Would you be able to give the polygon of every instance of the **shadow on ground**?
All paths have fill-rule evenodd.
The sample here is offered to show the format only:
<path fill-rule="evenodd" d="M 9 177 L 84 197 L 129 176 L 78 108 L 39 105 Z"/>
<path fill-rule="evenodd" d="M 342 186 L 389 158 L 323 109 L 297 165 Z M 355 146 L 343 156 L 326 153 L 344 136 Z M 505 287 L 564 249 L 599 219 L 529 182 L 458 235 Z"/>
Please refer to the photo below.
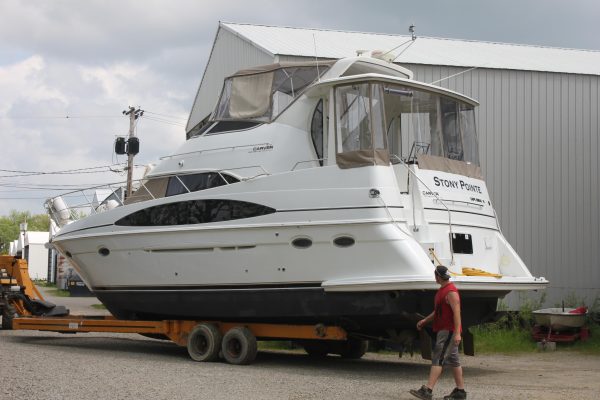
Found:
<path fill-rule="evenodd" d="M 360 360 L 349 360 L 334 356 L 319 358 L 310 357 L 302 352 L 262 350 L 251 367 L 233 366 L 218 362 L 222 367 L 237 368 L 253 368 L 306 375 L 327 375 L 331 376 L 342 375 L 353 375 L 362 379 L 374 379 L 392 382 L 402 379 L 422 380 L 428 375 L 429 365 L 416 359 L 406 358 L 402 359 L 392 356 L 368 355 Z M 83 349 L 87 355 L 102 354 L 120 358 L 136 357 L 150 357 L 153 362 L 182 362 L 188 365 L 195 363 L 188 356 L 186 348 L 178 346 L 171 342 L 144 338 L 136 335 L 108 336 L 63 335 L 59 336 L 23 336 L 13 335 L 2 337 L 2 340 L 25 345 L 39 346 L 43 348 L 58 349 L 66 354 L 81 354 Z M 468 372 L 471 377 L 495 374 L 494 369 L 469 366 Z"/>

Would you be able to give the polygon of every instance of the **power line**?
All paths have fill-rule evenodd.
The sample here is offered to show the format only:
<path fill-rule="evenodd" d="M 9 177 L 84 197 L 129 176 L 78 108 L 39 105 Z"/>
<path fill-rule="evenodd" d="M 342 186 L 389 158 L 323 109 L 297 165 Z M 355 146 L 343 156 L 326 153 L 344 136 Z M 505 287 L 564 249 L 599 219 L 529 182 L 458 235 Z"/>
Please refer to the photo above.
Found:
<path fill-rule="evenodd" d="M 17 119 L 15 120 L 22 119 L 88 119 L 101 118 L 99 119 L 108 118 L 121 118 L 118 116 L 80 116 L 74 115 L 76 116 L 65 115 L 67 116 L 0 116 L 0 119 Z"/>
<path fill-rule="evenodd" d="M 6 172 L 14 174 L 12 175 L 6 175 L 4 176 L 0 175 L 0 178 L 7 178 L 28 176 L 49 175 L 61 175 L 84 174 L 96 173 L 113 172 L 124 172 L 122 171 L 116 171 L 111 168 L 121 166 L 125 167 L 124 163 L 116 163 L 116 164 L 101 166 L 74 169 L 54 171 L 32 171 L 16 170 L 0 169 L 0 172 Z M 135 165 L 132 167 L 138 168 L 145 167 L 145 165 Z"/>
<path fill-rule="evenodd" d="M 144 111 L 147 113 L 152 114 L 164 117 L 180 120 L 187 120 L 187 118 L 184 118 L 167 115 L 154 112 L 146 110 Z"/>
<path fill-rule="evenodd" d="M 26 173 L 22 174 L 4 175 L 0 175 L 0 178 L 29 177 L 31 176 L 54 175 L 72 175 L 89 174 L 113 172 L 123 172 L 110 169 L 104 170 L 86 171 L 72 172 L 46 172 Z"/>
<path fill-rule="evenodd" d="M 9 182 L 1 182 L 0 187 L 9 188 L 25 189 L 36 190 L 65 190 L 69 191 L 78 190 L 83 190 L 87 188 L 100 186 L 108 184 L 106 182 L 100 183 L 91 183 L 69 184 L 40 184 L 36 183 L 24 184 Z"/>
<path fill-rule="evenodd" d="M 110 164 L 112 165 L 97 166 L 93 167 L 89 167 L 74 169 L 63 170 L 48 172 L 51 173 L 74 172 L 79 171 L 83 171 L 97 169 L 110 167 L 118 165 L 119 164 Z M 1 172 L 27 173 L 34 173 L 45 172 L 43 171 L 32 171 L 18 170 L 0 169 Z"/>
<path fill-rule="evenodd" d="M 144 118 L 153 120 L 158 121 L 174 124 L 181 125 L 185 125 L 185 123 L 178 122 L 167 119 L 161 117 L 149 116 L 144 116 Z"/>
<path fill-rule="evenodd" d="M 0 200 L 45 200 L 52 196 L 45 196 L 43 197 L 0 197 Z M 63 198 L 78 198 L 82 196 L 80 196 L 63 196 Z"/>
<path fill-rule="evenodd" d="M 144 116 L 143 119 L 150 121 L 158 122 L 161 123 L 174 126 L 181 127 L 185 127 L 185 124 L 167 120 L 159 118 L 154 117 Z"/>

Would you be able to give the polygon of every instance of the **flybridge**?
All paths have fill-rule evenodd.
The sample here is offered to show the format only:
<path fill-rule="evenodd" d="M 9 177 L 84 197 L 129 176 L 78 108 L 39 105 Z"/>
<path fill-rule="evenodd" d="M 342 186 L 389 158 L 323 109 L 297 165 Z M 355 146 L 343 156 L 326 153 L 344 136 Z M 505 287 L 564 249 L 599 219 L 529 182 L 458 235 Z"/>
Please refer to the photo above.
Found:
<path fill-rule="evenodd" d="M 452 180 L 436 177 L 433 178 L 435 186 L 442 187 L 452 188 L 465 190 L 478 193 L 483 193 L 483 192 L 480 186 L 468 183 L 461 180 Z"/>

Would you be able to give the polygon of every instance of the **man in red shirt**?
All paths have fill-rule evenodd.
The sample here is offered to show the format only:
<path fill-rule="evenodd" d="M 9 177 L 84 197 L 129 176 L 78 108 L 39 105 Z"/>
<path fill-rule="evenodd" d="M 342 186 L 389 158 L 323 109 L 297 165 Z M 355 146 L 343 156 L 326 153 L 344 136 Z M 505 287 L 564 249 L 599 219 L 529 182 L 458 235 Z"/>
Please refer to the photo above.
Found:
<path fill-rule="evenodd" d="M 458 347 L 461 341 L 461 322 L 460 299 L 458 291 L 454 284 L 450 282 L 450 275 L 446 267 L 440 265 L 435 268 L 435 278 L 440 287 L 435 296 L 433 312 L 417 323 L 417 329 L 421 330 L 427 323 L 433 321 L 433 331 L 436 337 L 432 357 L 432 364 L 427 384 L 416 390 L 410 390 L 411 394 L 421 399 L 431 400 L 433 389 L 440 376 L 445 365 L 452 367 L 456 388 L 448 395 L 443 400 L 464 399 L 468 398 L 464 389 L 463 373 L 458 358 Z"/>

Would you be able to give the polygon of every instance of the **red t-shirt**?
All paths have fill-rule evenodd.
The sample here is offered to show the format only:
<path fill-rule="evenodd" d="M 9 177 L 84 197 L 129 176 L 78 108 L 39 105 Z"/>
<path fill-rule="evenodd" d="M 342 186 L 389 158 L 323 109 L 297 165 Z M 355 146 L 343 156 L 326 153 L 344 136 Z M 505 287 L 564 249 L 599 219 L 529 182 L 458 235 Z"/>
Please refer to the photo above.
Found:
<path fill-rule="evenodd" d="M 433 324 L 433 331 L 436 332 L 443 330 L 454 331 L 454 315 L 451 306 L 446 300 L 447 295 L 451 292 L 456 292 L 458 295 L 458 291 L 453 283 L 449 283 L 441 288 L 436 293 L 434 302 L 435 306 L 435 310 Z M 462 327 L 460 327 L 461 333 L 462 331 Z"/>

